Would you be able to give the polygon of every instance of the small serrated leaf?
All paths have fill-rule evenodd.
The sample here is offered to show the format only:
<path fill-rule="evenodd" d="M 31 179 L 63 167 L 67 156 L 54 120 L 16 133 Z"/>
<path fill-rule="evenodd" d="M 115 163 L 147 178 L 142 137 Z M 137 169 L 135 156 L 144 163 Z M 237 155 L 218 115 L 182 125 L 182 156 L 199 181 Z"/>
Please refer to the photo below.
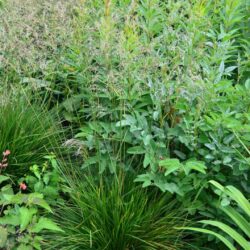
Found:
<path fill-rule="evenodd" d="M 53 231 L 64 232 L 56 223 L 49 219 L 44 217 L 41 217 L 38 222 L 32 229 L 31 231 L 35 233 L 39 233 L 41 231 L 45 229 Z"/>

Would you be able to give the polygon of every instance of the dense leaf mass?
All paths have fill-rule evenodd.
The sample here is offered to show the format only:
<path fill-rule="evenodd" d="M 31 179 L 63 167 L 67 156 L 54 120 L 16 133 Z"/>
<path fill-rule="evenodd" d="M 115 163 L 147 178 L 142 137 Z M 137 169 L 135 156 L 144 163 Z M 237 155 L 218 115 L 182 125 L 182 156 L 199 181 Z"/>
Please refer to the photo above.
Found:
<path fill-rule="evenodd" d="M 158 250 L 213 249 L 250 250 L 249 234 L 250 162 L 250 3 L 246 0 L 167 0 L 9 0 L 0 0 L 0 152 L 4 153 L 0 166 L 0 248 L 21 250 L 32 249 Z"/>

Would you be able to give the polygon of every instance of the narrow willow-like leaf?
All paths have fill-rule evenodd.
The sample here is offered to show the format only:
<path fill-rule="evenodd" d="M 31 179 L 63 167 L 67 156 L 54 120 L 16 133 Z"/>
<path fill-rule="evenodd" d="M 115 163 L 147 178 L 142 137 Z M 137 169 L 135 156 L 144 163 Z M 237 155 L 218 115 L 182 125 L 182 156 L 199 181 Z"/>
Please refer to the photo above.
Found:
<path fill-rule="evenodd" d="M 212 180 L 210 180 L 209 183 L 210 183 L 220 190 L 222 191 L 226 190 L 225 189 L 221 184 L 216 181 Z"/>
<path fill-rule="evenodd" d="M 248 221 L 239 213 L 233 208 L 229 206 L 221 209 L 235 222 L 235 223 L 250 239 L 250 225 Z"/>
<path fill-rule="evenodd" d="M 221 235 L 210 230 L 201 228 L 189 227 L 181 227 L 177 229 L 185 230 L 189 230 L 198 232 L 212 235 L 216 237 L 225 244 L 228 248 L 228 249 L 233 250 L 237 250 L 231 243 L 231 242 Z"/>
<path fill-rule="evenodd" d="M 201 223 L 211 225 L 216 227 L 220 229 L 226 233 L 230 236 L 245 250 L 249 250 L 250 248 L 250 243 L 245 239 L 237 232 L 233 229 L 227 225 L 223 223 L 218 221 L 208 220 L 202 220 Z"/>
<path fill-rule="evenodd" d="M 250 204 L 249 202 L 239 190 L 233 186 L 229 186 L 225 187 L 230 191 L 228 192 L 226 192 L 229 196 L 237 202 L 239 206 L 243 209 L 246 214 L 250 217 Z"/>
<path fill-rule="evenodd" d="M 230 186 L 223 187 L 221 184 L 213 180 L 210 180 L 212 181 L 208 181 L 212 184 L 217 188 L 229 196 L 238 203 L 238 204 L 246 214 L 250 217 L 250 204 L 249 202 L 239 190 L 233 186 L 230 185 Z"/>

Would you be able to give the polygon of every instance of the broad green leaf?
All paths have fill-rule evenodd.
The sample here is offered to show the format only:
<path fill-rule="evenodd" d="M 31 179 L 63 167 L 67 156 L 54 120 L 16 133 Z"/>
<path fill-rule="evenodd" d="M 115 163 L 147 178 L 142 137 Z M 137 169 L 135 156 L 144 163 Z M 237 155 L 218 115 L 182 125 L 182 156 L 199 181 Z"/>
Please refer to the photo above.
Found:
<path fill-rule="evenodd" d="M 142 187 L 144 188 L 148 186 L 152 185 L 152 180 L 154 179 L 154 175 L 150 173 L 146 173 L 148 174 L 144 174 L 138 175 L 134 181 L 135 182 L 143 182 L 143 183 Z"/>
<path fill-rule="evenodd" d="M 160 166 L 164 167 L 168 168 L 166 167 L 177 165 L 182 166 L 182 165 L 179 160 L 174 158 L 172 159 L 168 158 L 168 159 L 161 160 L 159 163 Z"/>
<path fill-rule="evenodd" d="M 0 248 L 4 248 L 6 245 L 8 234 L 8 233 L 7 229 L 1 226 L 0 227 Z"/>
<path fill-rule="evenodd" d="M 151 182 L 150 180 L 145 180 L 142 185 L 143 188 L 145 188 L 153 184 Z M 140 180 L 135 180 L 138 181 Z"/>
<path fill-rule="evenodd" d="M 151 135 L 147 135 L 143 137 L 143 141 L 145 146 L 149 145 L 150 143 L 150 141 L 152 137 Z"/>
<path fill-rule="evenodd" d="M 124 115 L 124 117 L 125 119 L 120 121 L 116 123 L 116 127 L 120 127 L 127 126 L 131 125 L 130 126 L 135 124 L 136 122 L 136 120 L 133 116 L 129 115 Z"/>
<path fill-rule="evenodd" d="M 5 195 L 9 196 L 7 195 L 11 196 L 10 197 L 14 195 L 13 189 L 11 184 L 9 184 L 5 185 L 5 186 L 1 188 L 1 192 L 2 198 L 0 200 L 0 204 L 3 204 L 6 198 L 5 199 Z"/>
<path fill-rule="evenodd" d="M 171 193 L 171 194 L 176 193 L 182 196 L 183 196 L 183 193 L 175 183 L 164 183 L 164 187 L 165 191 L 167 191 Z"/>
<path fill-rule="evenodd" d="M 16 226 L 20 225 L 20 216 L 17 214 L 7 214 L 9 215 L 5 215 L 5 216 L 0 218 L 0 224 L 3 225 L 11 225 Z"/>
<path fill-rule="evenodd" d="M 13 204 L 23 204 L 32 205 L 32 204 L 40 206 L 49 211 L 52 212 L 51 208 L 43 198 L 43 194 L 37 193 L 25 194 L 19 193 L 15 195 L 5 195 L 5 196 L 6 201 L 0 204 L 6 204 L 4 205 Z"/>
<path fill-rule="evenodd" d="M 39 236 L 36 235 L 34 238 L 32 245 L 36 250 L 42 250 L 41 246 L 41 242 L 44 240 L 43 237 Z"/>
<path fill-rule="evenodd" d="M 29 204 L 34 204 L 44 208 L 45 209 L 50 212 L 52 212 L 52 210 L 48 204 L 43 198 L 43 195 L 38 193 L 31 193 L 33 194 L 29 194 Z"/>
<path fill-rule="evenodd" d="M 232 160 L 233 159 L 229 156 L 226 156 L 223 160 L 223 164 L 225 165 L 230 163 Z"/>
<path fill-rule="evenodd" d="M 147 152 L 144 157 L 143 166 L 145 169 L 150 163 L 150 156 Z"/>
<path fill-rule="evenodd" d="M 51 160 L 50 158 L 50 162 L 53 168 L 57 170 L 59 169 L 57 160 L 53 158 Z"/>
<path fill-rule="evenodd" d="M 99 174 L 102 174 L 108 166 L 110 163 L 109 157 L 108 154 L 104 154 L 99 156 L 100 160 L 98 165 L 99 167 Z"/>
<path fill-rule="evenodd" d="M 85 168 L 91 165 L 96 164 L 101 161 L 100 160 L 100 159 L 99 155 L 94 156 L 90 157 L 89 158 L 85 160 L 84 165 L 83 163 L 82 168 Z"/>
<path fill-rule="evenodd" d="M 128 126 L 131 124 L 126 120 L 122 120 L 116 123 L 116 127 L 121 127 Z"/>
<path fill-rule="evenodd" d="M 27 207 L 22 207 L 19 209 L 20 217 L 20 229 L 21 231 L 25 230 L 31 221 L 33 217 L 33 215 L 37 213 L 37 209 L 33 208 L 28 209 Z"/>
<path fill-rule="evenodd" d="M 186 158 L 186 154 L 185 154 L 182 152 L 178 150 L 174 150 L 174 152 L 180 159 L 185 160 Z"/>
<path fill-rule="evenodd" d="M 156 111 L 154 111 L 153 114 L 153 119 L 156 121 L 159 119 L 160 113 L 158 110 Z"/>
<path fill-rule="evenodd" d="M 216 150 L 216 147 L 214 143 L 205 143 L 205 146 L 211 150 Z"/>
<path fill-rule="evenodd" d="M 4 194 L 5 201 L 2 203 L 7 205 L 10 204 L 18 204 L 27 203 L 28 201 L 28 197 L 30 197 L 26 194 L 18 193 L 19 194 L 12 195 L 12 194 L 10 195 L 6 194 L 5 196 Z"/>
<path fill-rule="evenodd" d="M 64 232 L 58 225 L 51 220 L 47 218 L 43 217 L 41 217 L 38 222 L 32 229 L 31 231 L 35 233 L 39 233 L 41 231 L 45 229 L 53 231 Z"/>
<path fill-rule="evenodd" d="M 188 172 L 191 170 L 195 170 L 204 174 L 206 174 L 206 170 L 207 168 L 204 163 L 200 161 L 190 160 L 186 162 L 185 165 L 185 169 L 186 169 L 190 170 Z"/>
<path fill-rule="evenodd" d="M 41 177 L 39 166 L 35 164 L 36 165 L 33 165 L 30 169 L 40 181 Z"/>
<path fill-rule="evenodd" d="M 183 168 L 183 166 L 178 159 L 164 159 L 159 162 L 159 166 L 162 167 L 164 167 L 166 169 L 165 176 L 167 176 L 172 173 L 178 170 Z"/>
<path fill-rule="evenodd" d="M 0 184 L 5 181 L 10 179 L 8 176 L 0 175 Z"/>
<path fill-rule="evenodd" d="M 101 133 L 102 132 L 102 128 L 98 122 L 89 122 L 88 124 L 90 128 L 94 131 L 98 133 Z"/>
<path fill-rule="evenodd" d="M 75 138 L 85 138 L 89 135 L 92 135 L 93 134 L 93 130 L 90 128 L 88 127 L 90 126 L 85 126 L 81 127 L 81 132 L 77 133 L 75 136 Z"/>
<path fill-rule="evenodd" d="M 23 244 L 22 244 L 18 246 L 17 249 L 18 250 L 33 250 L 32 246 Z"/>
<path fill-rule="evenodd" d="M 223 143 L 228 144 L 233 140 L 235 136 L 234 136 L 233 132 L 232 134 L 230 134 L 223 139 Z"/>
<path fill-rule="evenodd" d="M 53 198 L 57 198 L 58 196 L 58 189 L 56 187 L 52 186 L 46 186 L 43 191 L 44 195 L 46 195 L 48 197 Z"/>
<path fill-rule="evenodd" d="M 180 167 L 177 165 L 175 166 L 169 166 L 167 170 L 164 174 L 166 176 L 167 176 L 172 173 L 178 170 L 179 170 Z"/>

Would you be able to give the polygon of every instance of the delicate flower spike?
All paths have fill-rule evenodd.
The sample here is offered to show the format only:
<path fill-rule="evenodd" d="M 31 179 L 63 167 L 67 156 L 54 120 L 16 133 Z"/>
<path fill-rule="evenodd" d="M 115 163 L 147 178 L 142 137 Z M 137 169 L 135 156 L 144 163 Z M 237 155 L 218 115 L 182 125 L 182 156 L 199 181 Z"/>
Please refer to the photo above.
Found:
<path fill-rule="evenodd" d="M 10 155 L 11 153 L 11 151 L 9 150 L 5 150 L 7 151 L 3 152 L 3 155 L 6 156 Z"/>
<path fill-rule="evenodd" d="M 21 190 L 26 190 L 27 189 L 27 185 L 26 184 L 22 182 L 22 184 L 21 182 L 19 186 Z"/>

